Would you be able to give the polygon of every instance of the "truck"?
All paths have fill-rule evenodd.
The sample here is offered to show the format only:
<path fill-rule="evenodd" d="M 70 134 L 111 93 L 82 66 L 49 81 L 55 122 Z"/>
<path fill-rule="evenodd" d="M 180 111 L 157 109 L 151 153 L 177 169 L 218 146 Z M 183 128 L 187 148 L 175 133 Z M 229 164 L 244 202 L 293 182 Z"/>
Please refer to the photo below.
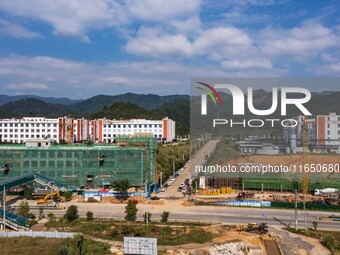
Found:
<path fill-rule="evenodd" d="M 323 189 L 315 189 L 314 194 L 314 195 L 318 196 L 319 195 L 330 195 L 338 193 L 338 189 L 332 188 L 327 188 Z"/>
<path fill-rule="evenodd" d="M 242 200 L 250 198 L 253 198 L 255 194 L 250 192 L 239 192 L 237 198 L 235 199 L 240 200 Z"/>

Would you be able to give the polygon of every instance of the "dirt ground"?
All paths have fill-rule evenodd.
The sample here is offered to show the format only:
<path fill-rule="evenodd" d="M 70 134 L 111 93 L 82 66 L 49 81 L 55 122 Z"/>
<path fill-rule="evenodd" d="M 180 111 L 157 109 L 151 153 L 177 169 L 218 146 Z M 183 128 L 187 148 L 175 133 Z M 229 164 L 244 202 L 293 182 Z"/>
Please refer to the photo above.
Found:
<path fill-rule="evenodd" d="M 229 161 L 225 164 L 232 164 L 230 165 L 241 163 L 251 163 L 249 162 L 258 163 L 276 165 L 287 165 L 294 164 L 298 165 L 302 163 L 302 155 L 298 155 L 294 154 L 296 155 L 252 155 L 244 157 L 240 157 Z M 308 163 L 311 164 L 338 164 L 340 161 L 340 155 L 317 155 L 309 154 L 308 157 Z"/>

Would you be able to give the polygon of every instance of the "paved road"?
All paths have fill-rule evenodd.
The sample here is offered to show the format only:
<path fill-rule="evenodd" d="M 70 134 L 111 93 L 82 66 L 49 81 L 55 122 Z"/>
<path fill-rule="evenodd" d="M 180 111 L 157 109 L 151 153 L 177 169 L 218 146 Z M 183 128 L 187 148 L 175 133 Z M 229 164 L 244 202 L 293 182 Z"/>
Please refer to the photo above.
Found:
<path fill-rule="evenodd" d="M 199 166 L 203 164 L 205 160 L 205 155 L 209 155 L 215 148 L 217 143 L 218 143 L 218 140 L 212 140 L 207 143 L 195 154 L 190 163 L 190 165 L 185 168 L 181 175 L 177 177 L 173 183 L 169 186 L 165 192 L 160 192 L 162 193 L 157 194 L 157 196 L 162 197 L 183 197 L 182 193 L 177 191 L 177 190 L 181 183 L 182 183 L 188 178 L 190 179 L 191 175 L 194 174 L 194 168 L 195 166 Z M 191 169 L 191 174 L 190 172 Z"/>
<path fill-rule="evenodd" d="M 178 201 L 173 201 L 163 205 L 157 205 L 138 204 L 138 219 L 143 220 L 142 214 L 147 211 L 152 212 L 152 218 L 156 219 L 160 219 L 160 216 L 163 211 L 169 211 L 170 215 L 169 219 L 173 221 L 195 221 L 211 223 L 240 224 L 245 224 L 249 222 L 266 222 L 272 226 L 284 226 L 279 221 L 294 226 L 294 210 L 288 210 L 268 209 L 246 208 L 224 207 L 202 206 L 193 206 L 189 207 L 185 206 L 180 206 Z M 125 204 L 76 203 L 79 209 L 80 216 L 85 217 L 86 212 L 89 210 L 93 212 L 95 217 L 100 218 L 106 218 L 123 219 L 125 215 Z M 307 211 L 306 216 L 308 227 L 312 227 L 312 222 L 318 217 L 322 216 L 326 217 L 332 214 L 340 216 L 340 213 L 332 213 L 311 211 Z M 322 220 L 318 222 L 319 224 L 319 229 L 340 230 L 340 222 Z M 65 210 L 49 210 L 45 209 L 44 214 L 48 215 L 48 212 L 53 212 L 56 216 L 61 216 L 65 214 Z M 298 217 L 298 227 L 303 229 L 303 212 L 299 210 Z M 64 203 L 65 208 L 73 203 Z M 38 210 L 34 211 L 38 214 Z"/>

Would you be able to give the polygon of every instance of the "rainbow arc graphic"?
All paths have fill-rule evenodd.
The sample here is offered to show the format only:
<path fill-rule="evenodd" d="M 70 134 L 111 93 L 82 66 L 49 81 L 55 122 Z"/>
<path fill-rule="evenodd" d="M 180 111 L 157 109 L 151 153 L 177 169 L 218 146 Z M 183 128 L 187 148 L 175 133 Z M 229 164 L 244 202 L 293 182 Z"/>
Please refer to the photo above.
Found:
<path fill-rule="evenodd" d="M 209 95 L 216 107 L 217 105 L 217 100 L 221 106 L 222 104 L 222 100 L 219 94 L 216 90 L 216 89 L 211 86 L 211 85 L 201 82 L 196 82 L 199 84 L 207 88 L 197 87 L 196 88 L 201 90 L 207 94 L 201 94 L 201 113 L 202 115 L 206 115 L 207 113 L 207 95 Z"/>

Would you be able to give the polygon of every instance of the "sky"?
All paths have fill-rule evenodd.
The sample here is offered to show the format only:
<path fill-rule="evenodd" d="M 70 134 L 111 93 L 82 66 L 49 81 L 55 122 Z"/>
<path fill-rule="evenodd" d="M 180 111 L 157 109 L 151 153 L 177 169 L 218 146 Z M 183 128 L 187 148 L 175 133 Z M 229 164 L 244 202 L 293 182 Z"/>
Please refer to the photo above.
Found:
<path fill-rule="evenodd" d="M 0 0 L 0 94 L 13 95 L 32 94 L 42 96 L 65 97 L 73 99 L 85 99 L 98 94 L 115 95 L 127 92 L 164 95 L 189 93 L 190 79 L 200 77 L 330 77 L 340 76 L 340 5 L 338 0 L 227 0 L 95 0 L 18 0 L 12 1 Z M 315 91 L 330 90 L 337 90 L 336 84 L 317 87 Z"/>

